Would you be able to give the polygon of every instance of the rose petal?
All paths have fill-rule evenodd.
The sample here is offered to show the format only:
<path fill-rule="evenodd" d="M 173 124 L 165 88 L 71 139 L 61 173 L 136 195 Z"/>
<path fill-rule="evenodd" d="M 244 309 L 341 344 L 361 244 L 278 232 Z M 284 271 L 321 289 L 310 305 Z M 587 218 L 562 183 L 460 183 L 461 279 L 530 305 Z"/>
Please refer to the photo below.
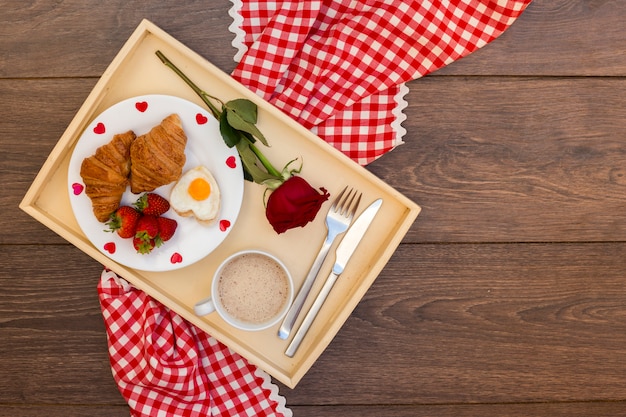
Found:
<path fill-rule="evenodd" d="M 305 180 L 301 177 L 297 176 L 293 176 L 271 193 L 268 199 L 266 209 L 266 216 L 273 229 L 279 234 L 296 227 L 303 227 L 315 218 L 322 204 L 330 197 L 325 188 L 320 188 L 321 194 L 316 190 Z"/>

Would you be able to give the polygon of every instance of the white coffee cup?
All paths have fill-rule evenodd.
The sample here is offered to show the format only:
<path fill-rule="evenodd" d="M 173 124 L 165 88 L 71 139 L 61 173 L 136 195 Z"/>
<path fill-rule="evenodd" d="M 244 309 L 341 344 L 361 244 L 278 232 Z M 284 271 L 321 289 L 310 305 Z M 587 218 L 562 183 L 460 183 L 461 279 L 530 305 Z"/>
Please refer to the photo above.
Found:
<path fill-rule="evenodd" d="M 239 329 L 251 331 L 264 330 L 276 324 L 284 317 L 292 302 L 294 294 L 294 285 L 291 275 L 285 265 L 275 256 L 261 250 L 244 250 L 231 255 L 220 264 L 212 278 L 211 295 L 195 304 L 194 311 L 196 315 L 202 316 L 215 312 L 227 323 Z"/>

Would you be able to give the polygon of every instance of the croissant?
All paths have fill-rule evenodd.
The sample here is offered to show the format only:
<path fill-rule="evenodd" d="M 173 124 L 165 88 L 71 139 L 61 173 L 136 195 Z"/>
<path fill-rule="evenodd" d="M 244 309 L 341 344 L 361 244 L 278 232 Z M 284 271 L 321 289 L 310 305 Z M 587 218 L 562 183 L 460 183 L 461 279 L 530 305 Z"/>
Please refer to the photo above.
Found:
<path fill-rule="evenodd" d="M 86 158 L 81 162 L 80 174 L 85 185 L 85 193 L 91 199 L 93 212 L 98 221 L 103 222 L 107 221 L 112 213 L 119 207 L 122 196 L 128 184 L 128 178 L 131 166 L 130 151 L 131 145 L 137 136 L 132 130 L 121 134 L 116 134 L 110 142 L 98 148 L 94 155 Z"/>
<path fill-rule="evenodd" d="M 184 152 L 187 140 L 180 117 L 176 114 L 171 114 L 158 125 L 154 127 L 147 133 L 138 137 L 131 146 L 130 152 L 132 161 L 130 179 L 131 192 L 135 194 L 153 190 L 161 186 L 177 180 L 181 175 L 186 159 Z"/>

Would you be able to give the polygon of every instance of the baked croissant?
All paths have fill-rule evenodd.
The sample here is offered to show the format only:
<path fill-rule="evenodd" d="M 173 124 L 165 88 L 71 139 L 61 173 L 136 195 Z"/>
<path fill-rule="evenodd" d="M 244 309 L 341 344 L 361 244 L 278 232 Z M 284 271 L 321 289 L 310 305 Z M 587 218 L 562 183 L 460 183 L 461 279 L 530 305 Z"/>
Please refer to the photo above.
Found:
<path fill-rule="evenodd" d="M 130 178 L 131 192 L 135 194 L 153 190 L 161 186 L 177 180 L 181 175 L 186 159 L 184 152 L 187 140 L 180 117 L 176 114 L 171 114 L 158 125 L 154 127 L 147 133 L 138 137 L 133 143 L 130 150 L 132 163 Z"/>
<path fill-rule="evenodd" d="M 130 148 L 136 137 L 133 131 L 120 134 L 116 134 L 110 142 L 98 148 L 94 155 L 86 158 L 81 162 L 80 174 L 85 185 L 85 193 L 91 199 L 93 212 L 98 221 L 103 222 L 107 221 L 112 213 L 119 207 L 122 196 L 128 184 L 128 178 L 131 166 Z"/>

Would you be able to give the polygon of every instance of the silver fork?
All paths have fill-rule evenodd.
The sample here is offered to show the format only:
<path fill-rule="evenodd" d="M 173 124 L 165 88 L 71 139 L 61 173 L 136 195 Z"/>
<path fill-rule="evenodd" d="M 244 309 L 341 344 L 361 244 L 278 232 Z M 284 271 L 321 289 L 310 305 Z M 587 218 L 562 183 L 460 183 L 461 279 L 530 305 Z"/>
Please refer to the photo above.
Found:
<path fill-rule="evenodd" d="M 309 272 L 303 283 L 301 288 L 293 303 L 284 319 L 278 332 L 279 339 L 287 339 L 310 292 L 316 277 L 336 237 L 347 230 L 355 214 L 362 195 L 353 189 L 348 190 L 347 185 L 335 199 L 327 214 L 326 219 L 327 235 L 317 256 L 313 263 Z"/>

